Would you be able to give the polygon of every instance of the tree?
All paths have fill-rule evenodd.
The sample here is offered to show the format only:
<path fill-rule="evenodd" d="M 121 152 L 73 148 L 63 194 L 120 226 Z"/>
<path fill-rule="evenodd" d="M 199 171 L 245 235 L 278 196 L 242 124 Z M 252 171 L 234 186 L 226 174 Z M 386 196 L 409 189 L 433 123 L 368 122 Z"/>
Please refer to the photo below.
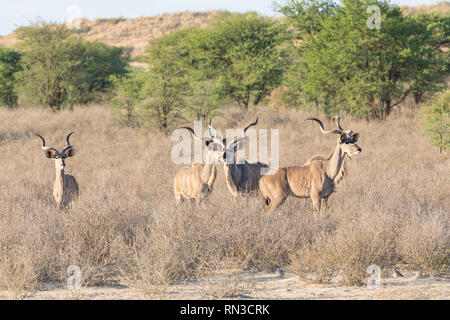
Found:
<path fill-rule="evenodd" d="M 425 120 L 425 130 L 428 132 L 430 141 L 433 145 L 439 147 L 440 153 L 450 148 L 450 90 L 448 90 L 443 93 L 436 99 L 432 102 L 423 106 L 421 110 L 421 114 Z"/>
<path fill-rule="evenodd" d="M 421 62 L 414 66 L 419 68 L 414 72 L 414 76 L 410 83 L 410 90 L 417 104 L 423 101 L 427 94 L 442 91 L 446 86 L 446 77 L 448 76 L 450 68 L 450 52 L 443 48 L 450 46 L 450 16 L 441 16 L 435 13 L 425 14 L 420 13 L 412 16 L 411 18 L 420 28 L 420 36 L 422 40 L 418 48 L 420 57 L 422 57 Z"/>
<path fill-rule="evenodd" d="M 18 97 L 17 96 L 16 89 L 17 81 L 15 76 L 18 71 L 20 71 L 20 64 L 21 54 L 11 49 L 4 47 L 0 47 L 0 104 L 4 104 L 8 106 L 16 106 Z"/>
<path fill-rule="evenodd" d="M 139 71 L 135 71 L 127 76 L 119 77 L 115 75 L 111 76 L 110 79 L 114 86 L 114 95 L 110 102 L 114 108 L 114 112 L 120 123 L 121 123 L 127 126 L 133 126 L 139 124 L 139 116 L 136 112 L 136 109 L 139 105 L 141 101 L 142 90 L 145 81 L 142 72 Z"/>
<path fill-rule="evenodd" d="M 71 81 L 74 77 L 79 65 L 79 61 L 71 59 L 72 52 L 78 51 L 74 48 L 75 43 L 66 41 L 72 35 L 71 31 L 64 26 L 52 24 L 40 23 L 34 26 L 19 28 L 16 32 L 19 39 L 24 40 L 21 47 L 24 54 L 22 60 L 22 65 L 23 69 L 20 73 L 21 91 L 28 100 L 49 106 L 53 109 L 58 110 L 68 99 Z"/>
<path fill-rule="evenodd" d="M 291 0 L 281 3 L 276 3 L 276 10 L 280 13 L 287 17 L 288 24 L 293 26 L 296 33 L 296 38 L 299 39 L 304 40 L 304 35 L 313 35 L 319 32 L 322 27 L 324 19 L 332 15 L 337 6 L 335 2 L 328 0 Z"/>
<path fill-rule="evenodd" d="M 211 80 L 207 80 L 203 81 L 193 81 L 191 84 L 190 93 L 187 99 L 186 108 L 186 112 L 190 117 L 196 120 L 200 120 L 204 121 L 208 119 L 217 116 L 219 113 L 218 109 L 224 101 L 220 96 L 214 89 L 214 82 Z"/>
<path fill-rule="evenodd" d="M 219 20 L 217 24 L 201 33 L 194 40 L 192 48 L 194 62 L 206 69 L 205 74 L 212 76 L 216 80 L 215 87 L 220 95 L 231 99 L 246 110 L 251 102 L 256 105 L 271 93 L 273 89 L 281 84 L 282 76 L 287 65 L 285 44 L 286 36 L 285 31 L 281 25 L 269 19 L 261 17 L 256 14 L 250 13 L 245 15 L 239 14 L 228 15 Z"/>
<path fill-rule="evenodd" d="M 144 119 L 153 124 L 163 133 L 168 133 L 174 124 L 182 117 L 186 104 L 185 98 L 189 93 L 188 67 L 189 49 L 185 45 L 187 31 L 178 31 L 153 41 L 146 51 L 149 68 L 144 77 L 145 81 L 142 90 L 142 106 L 144 113 Z"/>
<path fill-rule="evenodd" d="M 63 25 L 51 24 L 40 22 L 33 26 L 19 28 L 16 32 L 19 39 L 23 40 L 21 47 L 23 54 L 21 62 L 23 70 L 18 75 L 20 82 L 20 90 L 27 101 L 49 106 L 54 110 L 58 110 L 65 106 L 72 106 L 76 103 L 85 103 L 92 100 L 95 93 L 110 85 L 109 76 L 113 74 L 120 75 L 126 73 L 126 62 L 122 57 L 122 48 L 113 48 L 98 42 L 92 43 L 75 36 L 74 32 Z"/>
<path fill-rule="evenodd" d="M 110 46 L 98 41 L 91 42 L 82 40 L 81 44 L 83 49 L 82 61 L 83 59 L 82 68 L 83 71 L 79 87 L 86 86 L 85 92 L 92 93 L 103 91 L 105 89 L 111 87 L 112 84 L 111 80 L 115 77 L 119 77 L 123 76 L 127 73 L 128 59 L 124 57 L 125 48 L 116 47 Z M 85 103 L 89 101 L 86 96 L 84 98 L 80 96 L 77 102 Z"/>
<path fill-rule="evenodd" d="M 447 37 L 444 32 L 441 38 L 431 40 L 433 32 L 427 32 L 424 24 L 403 16 L 399 8 L 391 6 L 388 2 L 378 1 L 381 14 L 381 29 L 370 29 L 367 25 L 368 14 L 365 9 L 372 3 L 368 0 L 343 0 L 342 5 L 336 8 L 331 15 L 322 17 L 320 29 L 314 34 L 304 34 L 305 42 L 298 46 L 299 59 L 286 78 L 285 102 L 297 105 L 311 105 L 330 115 L 339 112 L 348 112 L 356 116 L 384 119 L 394 107 L 403 101 L 409 95 L 416 93 L 432 92 L 439 89 L 447 72 L 441 65 L 448 66 L 448 56 L 437 54 L 432 46 Z"/>

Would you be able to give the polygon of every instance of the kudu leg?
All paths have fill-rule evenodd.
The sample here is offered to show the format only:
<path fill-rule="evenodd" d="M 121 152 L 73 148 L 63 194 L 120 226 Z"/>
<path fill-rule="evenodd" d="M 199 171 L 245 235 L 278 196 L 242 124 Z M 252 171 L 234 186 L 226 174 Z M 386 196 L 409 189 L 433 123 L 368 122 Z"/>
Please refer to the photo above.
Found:
<path fill-rule="evenodd" d="M 322 198 L 322 210 L 325 211 L 327 210 L 328 206 L 328 197 L 324 197 L 326 198 Z"/>
<path fill-rule="evenodd" d="M 184 200 L 182 196 L 181 197 L 181 193 L 176 192 L 175 195 L 176 205 L 180 204 L 180 202 Z"/>
<path fill-rule="evenodd" d="M 316 194 L 311 194 L 311 198 L 313 203 L 314 211 L 315 215 L 318 215 L 320 213 L 321 207 L 321 200 L 318 193 Z"/>

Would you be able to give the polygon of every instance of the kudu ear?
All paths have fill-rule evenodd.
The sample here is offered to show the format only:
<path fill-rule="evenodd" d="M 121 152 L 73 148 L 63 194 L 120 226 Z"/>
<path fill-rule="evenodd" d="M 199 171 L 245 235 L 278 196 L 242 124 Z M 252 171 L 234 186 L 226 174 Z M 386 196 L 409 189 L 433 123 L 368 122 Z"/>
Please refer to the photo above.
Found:
<path fill-rule="evenodd" d="M 354 133 L 352 136 L 353 142 L 357 142 L 360 136 L 360 134 L 358 133 Z"/>
<path fill-rule="evenodd" d="M 56 154 L 55 151 L 54 151 L 50 149 L 44 149 L 43 152 L 44 150 L 44 155 L 48 158 L 50 159 L 55 158 Z"/>
<path fill-rule="evenodd" d="M 39 137 L 42 141 L 42 149 L 44 153 L 45 156 L 50 159 L 55 158 L 58 152 L 57 150 L 51 147 L 47 147 L 45 141 L 45 140 L 41 135 L 34 133 L 35 136 Z"/>
<path fill-rule="evenodd" d="M 73 157 L 75 155 L 76 151 L 75 151 L 76 149 L 72 147 L 67 149 L 64 152 L 64 156 L 69 157 Z"/>
<path fill-rule="evenodd" d="M 347 137 L 346 133 L 344 132 L 343 131 L 340 135 L 340 143 L 344 143 L 346 141 Z"/>

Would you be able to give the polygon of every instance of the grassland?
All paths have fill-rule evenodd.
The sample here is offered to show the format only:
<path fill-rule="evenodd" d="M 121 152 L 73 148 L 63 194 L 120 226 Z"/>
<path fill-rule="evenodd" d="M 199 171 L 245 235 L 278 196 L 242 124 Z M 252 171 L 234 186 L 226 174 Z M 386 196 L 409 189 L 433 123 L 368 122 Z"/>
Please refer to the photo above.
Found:
<path fill-rule="evenodd" d="M 207 281 L 196 294 L 202 297 L 236 297 L 243 293 L 241 273 L 272 272 L 278 265 L 303 281 L 328 285 L 363 285 L 368 277 L 365 269 L 374 263 L 382 268 L 384 277 L 391 278 L 393 266 L 419 271 L 425 276 L 445 276 L 449 274 L 450 214 L 450 157 L 430 147 L 420 121 L 412 112 L 396 112 L 384 122 L 368 122 L 344 117 L 342 124 L 362 134 L 358 143 L 363 152 L 348 163 L 349 173 L 329 202 L 329 209 L 318 217 L 313 216 L 310 200 L 290 198 L 277 213 L 269 217 L 262 216 L 263 202 L 260 196 L 234 202 L 225 185 L 223 170 L 219 166 L 219 174 L 212 195 L 198 207 L 190 203 L 176 208 L 172 192 L 173 177 L 180 168 L 169 161 L 173 143 L 168 136 L 149 130 L 122 127 L 117 124 L 108 106 L 79 106 L 57 113 L 38 108 L 0 109 L 0 288 L 16 297 L 32 296 L 50 284 L 63 287 L 67 278 L 67 267 L 71 265 L 81 266 L 83 287 L 109 287 L 118 285 L 137 290 L 142 297 L 156 294 L 163 296 L 171 286 L 191 281 Z M 315 154 L 328 154 L 335 143 L 335 137 L 321 135 L 317 127 L 303 120 L 310 115 L 299 111 L 277 111 L 264 107 L 243 114 L 236 108 L 227 109 L 222 117 L 215 119 L 215 125 L 221 129 L 242 127 L 259 114 L 259 128 L 280 128 L 280 166 L 303 164 Z M 53 200 L 54 162 L 45 157 L 40 148 L 40 140 L 30 133 L 37 132 L 46 137 L 48 145 L 63 148 L 65 134 L 75 130 L 70 142 L 78 149 L 76 156 L 67 160 L 67 171 L 76 177 L 80 185 L 80 198 L 68 210 L 58 211 Z"/>

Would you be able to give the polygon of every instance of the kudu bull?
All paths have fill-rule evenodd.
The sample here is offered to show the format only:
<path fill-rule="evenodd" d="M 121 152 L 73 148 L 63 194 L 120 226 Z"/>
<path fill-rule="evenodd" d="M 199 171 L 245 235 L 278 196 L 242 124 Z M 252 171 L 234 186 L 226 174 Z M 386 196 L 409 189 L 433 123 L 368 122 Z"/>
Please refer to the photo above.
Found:
<path fill-rule="evenodd" d="M 65 173 L 65 159 L 68 157 L 73 157 L 75 153 L 75 148 L 70 143 L 70 137 L 73 133 L 72 131 L 66 138 L 67 146 L 60 152 L 56 149 L 52 147 L 46 147 L 46 143 L 44 138 L 38 134 L 34 134 L 42 140 L 42 149 L 46 157 L 55 161 L 56 177 L 53 193 L 54 198 L 59 208 L 63 208 L 78 197 L 79 193 L 79 187 L 77 182 L 73 176 Z"/>
<path fill-rule="evenodd" d="M 239 148 L 246 141 L 246 131 L 251 127 L 257 125 L 258 121 L 258 117 L 254 122 L 250 123 L 243 131 L 243 136 L 234 138 L 228 142 L 225 138 L 221 139 L 216 128 L 215 128 L 210 124 L 209 128 L 215 142 L 221 146 L 221 154 L 218 162 L 224 165 L 224 170 L 227 187 L 234 198 L 238 198 L 240 194 L 247 194 L 256 193 L 258 190 L 258 183 L 262 176 L 261 172 L 264 168 L 268 168 L 267 164 L 259 162 L 254 163 L 250 163 L 246 161 L 243 163 L 237 163 L 236 158 L 236 153 Z"/>
<path fill-rule="evenodd" d="M 315 214 L 320 214 L 322 198 L 326 204 L 328 197 L 335 191 L 335 187 L 345 175 L 345 159 L 360 153 L 361 149 L 356 143 L 359 138 L 359 133 L 355 133 L 351 130 L 345 130 L 341 127 L 339 116 L 337 119 L 338 130 L 325 130 L 321 121 L 316 118 L 305 119 L 317 122 L 323 134 L 337 134 L 338 138 L 336 144 L 331 153 L 328 157 L 322 156 L 315 156 L 308 161 L 305 165 L 280 168 L 272 174 L 268 174 L 262 177 L 259 183 L 260 189 L 265 201 L 265 208 L 268 213 L 273 213 L 285 200 L 288 196 L 292 196 L 312 199 Z"/>
<path fill-rule="evenodd" d="M 189 130 L 195 140 L 201 139 L 204 147 L 206 148 L 207 154 L 206 161 L 201 164 L 195 164 L 190 167 L 181 169 L 176 175 L 174 179 L 174 194 L 177 204 L 184 199 L 189 200 L 194 200 L 199 203 L 212 192 L 214 183 L 217 176 L 217 171 L 215 167 L 215 163 L 219 154 L 217 153 L 221 146 L 214 142 L 212 138 L 204 138 L 196 136 L 196 135 L 193 129 L 189 127 L 183 127 L 181 128 Z"/>

